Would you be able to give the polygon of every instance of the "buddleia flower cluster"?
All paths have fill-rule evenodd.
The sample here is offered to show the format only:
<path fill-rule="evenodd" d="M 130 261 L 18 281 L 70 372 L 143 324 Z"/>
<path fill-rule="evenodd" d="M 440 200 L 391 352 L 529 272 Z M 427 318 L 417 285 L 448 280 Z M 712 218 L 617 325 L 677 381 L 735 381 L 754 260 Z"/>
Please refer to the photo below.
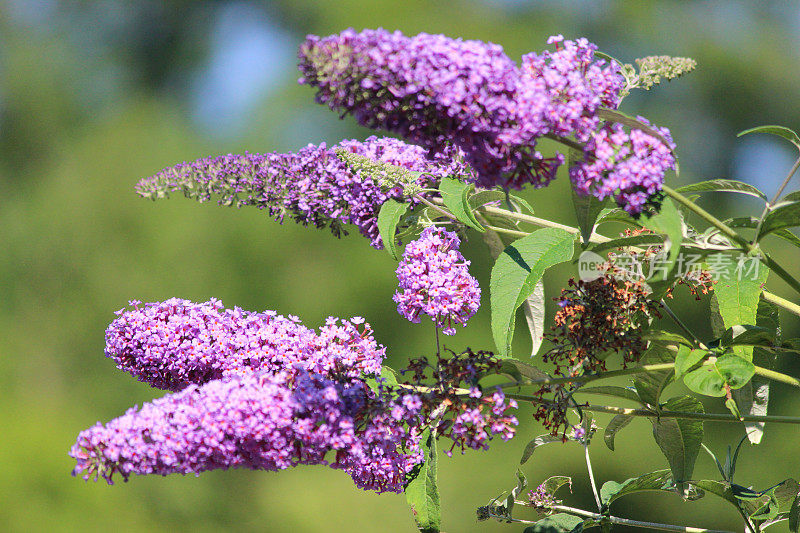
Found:
<path fill-rule="evenodd" d="M 497 366 L 497 361 L 485 356 L 455 358 L 432 375 L 437 392 L 422 384 L 423 373 L 417 369 L 409 386 L 387 386 L 382 378 L 370 383 L 380 372 L 386 349 L 375 342 L 370 326 L 358 317 L 348 320 L 330 319 L 317 331 L 307 328 L 295 316 L 285 317 L 271 311 L 260 313 L 224 308 L 219 300 L 197 303 L 176 298 L 154 303 L 131 302 L 132 309 L 120 310 L 106 332 L 106 353 L 120 368 L 152 386 L 174 392 L 126 412 L 123 416 L 81 432 L 69 454 L 78 462 L 72 474 L 103 479 L 112 484 L 116 475 L 126 480 L 132 475 L 194 473 L 215 469 L 242 468 L 277 471 L 303 464 L 320 464 L 347 471 L 358 487 L 379 492 L 402 492 L 407 477 L 424 458 L 419 441 L 425 428 L 437 428 L 437 436 L 452 438 L 455 447 L 485 449 L 493 435 L 511 439 L 517 419 L 505 412 L 517 404 L 506 401 L 501 390 L 484 397 L 476 387 L 478 380 Z M 457 389 L 468 382 L 477 392 L 459 396 Z M 449 410 L 436 410 L 447 399 Z"/>
<path fill-rule="evenodd" d="M 434 321 L 437 328 L 443 328 L 443 333 L 449 335 L 455 334 L 454 324 L 464 325 L 476 312 L 480 304 L 480 288 L 476 279 L 469 274 L 468 267 L 470 262 L 465 259 L 459 251 L 460 240 L 457 235 L 442 228 L 432 226 L 424 229 L 419 238 L 407 244 L 396 272 L 399 280 L 399 287 L 393 298 L 397 305 L 398 312 L 413 323 L 419 323 L 421 314 L 429 315 Z"/>
<path fill-rule="evenodd" d="M 294 373 L 304 371 L 327 375 L 334 372 L 350 378 L 379 373 L 386 349 L 376 343 L 369 325 L 360 316 L 349 320 L 328 319 L 318 333 L 301 324 L 299 318 L 294 316 L 284 317 L 272 311 L 256 313 L 237 308 L 225 310 L 219 300 L 198 303 L 176 298 L 142 305 L 137 301 L 132 301 L 133 309 L 116 311 L 118 316 L 107 329 L 105 355 L 116 362 L 118 368 L 157 388 L 173 391 L 181 390 L 190 384 L 202 384 L 215 379 L 223 379 L 259 372 L 275 375 L 284 372 Z"/>
<path fill-rule="evenodd" d="M 237 467 L 276 471 L 300 464 L 324 464 L 347 471 L 361 489 L 401 492 L 406 474 L 422 460 L 416 428 L 410 428 L 391 416 L 391 401 L 373 392 L 364 379 L 379 372 L 386 350 L 376 344 L 369 326 L 360 318 L 342 321 L 330 318 L 318 333 L 303 326 L 296 317 L 285 318 L 273 312 L 257 313 L 224 309 L 219 301 L 200 303 L 175 299 L 140 306 L 133 301 L 134 310 L 121 311 L 106 333 L 106 355 L 116 361 L 119 367 L 153 386 L 177 392 L 134 409 L 105 425 L 99 424 L 81 433 L 70 455 L 78 461 L 74 474 L 101 476 L 111 482 L 114 475 L 192 473 Z"/>
<path fill-rule="evenodd" d="M 595 56 L 596 46 L 585 39 L 567 40 L 558 35 L 547 40 L 556 50 L 524 55 L 520 66 L 508 57 L 499 45 L 423 33 L 412 37 L 379 29 L 356 32 L 351 29 L 329 37 L 308 36 L 299 50 L 301 82 L 317 89 L 316 100 L 343 114 L 351 114 L 363 126 L 390 131 L 435 153 L 452 143 L 462 150 L 475 172 L 473 179 L 480 187 L 521 188 L 526 185 L 547 186 L 566 159 L 559 153 L 547 158 L 536 147 L 541 137 L 572 138 L 587 145 L 580 169 L 573 171 L 580 195 L 611 196 L 630 213 L 639 213 L 647 200 L 641 194 L 655 195 L 660 189 L 664 172 L 674 166 L 664 151 L 671 152 L 672 145 L 659 149 L 656 144 L 672 143 L 662 129 L 656 137 L 635 129 L 619 139 L 620 125 L 603 122 L 598 112 L 602 108 L 617 108 L 626 82 L 616 62 L 607 63 Z M 611 166 L 617 161 L 629 160 L 624 170 L 612 175 L 608 168 L 583 169 L 599 159 Z M 605 130 L 617 133 L 613 150 L 604 149 Z M 606 181 L 610 183 L 588 186 L 588 182 Z"/>
<path fill-rule="evenodd" d="M 377 216 L 381 205 L 390 198 L 416 204 L 416 199 L 404 197 L 403 188 L 394 183 L 378 183 L 370 173 L 357 171 L 350 167 L 337 153 L 350 153 L 415 172 L 418 189 L 424 189 L 445 176 L 467 176 L 471 172 L 456 148 L 450 147 L 430 156 L 422 147 L 391 138 L 371 137 L 364 141 L 345 140 L 332 147 L 311 144 L 295 153 L 250 153 L 203 158 L 189 163 L 185 162 L 162 170 L 156 174 L 139 182 L 136 189 L 140 196 L 153 199 L 168 197 L 171 192 L 178 192 L 202 202 L 218 196 L 220 205 L 255 206 L 266 211 L 281 223 L 287 216 L 300 223 L 320 228 L 329 227 L 336 236 L 344 232 L 343 225 L 354 224 L 376 249 L 383 246 L 377 226 Z"/>
<path fill-rule="evenodd" d="M 665 172 L 675 167 L 675 159 L 672 151 L 675 146 L 669 132 L 665 127 L 654 131 L 659 137 L 635 129 L 629 132 L 620 124 L 607 124 L 597 131 L 592 132 L 584 149 L 583 158 L 569 169 L 569 173 L 575 191 L 582 196 L 592 195 L 601 200 L 611 197 L 630 214 L 637 215 L 648 206 L 658 202 Z M 639 122 L 648 123 L 643 117 L 638 117 Z"/>

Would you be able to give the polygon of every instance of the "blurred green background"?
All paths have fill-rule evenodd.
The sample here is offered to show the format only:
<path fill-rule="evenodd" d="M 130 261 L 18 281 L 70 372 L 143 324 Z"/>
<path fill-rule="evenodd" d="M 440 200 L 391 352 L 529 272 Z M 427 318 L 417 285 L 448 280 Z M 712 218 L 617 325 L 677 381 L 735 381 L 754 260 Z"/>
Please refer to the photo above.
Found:
<path fill-rule="evenodd" d="M 342 240 L 289 222 L 281 227 L 258 210 L 201 205 L 179 198 L 153 204 L 133 194 L 134 182 L 176 162 L 229 152 L 293 150 L 307 144 L 365 137 L 370 133 L 313 103 L 313 90 L 296 85 L 295 50 L 306 33 L 331 34 L 350 26 L 422 31 L 498 42 L 513 57 L 544 48 L 548 35 L 586 36 L 607 53 L 627 61 L 653 53 L 695 57 L 700 67 L 691 76 L 628 98 L 623 110 L 671 128 L 678 145 L 684 181 L 728 176 L 757 184 L 771 194 L 795 157 L 787 145 L 766 136 L 736 139 L 736 131 L 764 123 L 800 127 L 800 8 L 796 2 L 565 2 L 497 0 L 446 2 L 367 0 L 246 2 L 200 2 L 15 0 L 0 2 L 0 431 L 0 531 L 414 531 L 413 521 L 401 495 L 376 495 L 355 489 L 348 475 L 322 467 L 304 467 L 278 473 L 242 471 L 210 472 L 197 477 L 140 477 L 111 487 L 70 477 L 73 461 L 66 455 L 79 431 L 162 394 L 120 372 L 103 355 L 105 327 L 130 298 L 153 302 L 175 296 L 200 301 L 217 296 L 228 306 L 295 314 L 315 328 L 328 316 L 366 316 L 397 367 L 410 356 L 432 352 L 431 328 L 407 323 L 394 311 L 395 263 L 356 234 Z M 541 430 L 523 409 L 518 437 L 485 453 L 472 452 L 441 461 L 441 483 L 446 531 L 522 531 L 522 526 L 475 521 L 475 508 L 515 483 L 514 473 L 523 445 Z M 676 496 L 648 495 L 618 501 L 614 514 L 635 518 L 741 530 L 735 514 L 709 497 L 683 505 Z M 760 447 L 742 451 L 738 482 L 764 488 L 800 471 L 794 453 L 800 433 L 793 426 L 770 426 Z M 642 419 L 620 434 L 613 454 L 598 439 L 592 449 L 600 482 L 667 467 Z M 579 447 L 552 445 L 537 452 L 523 470 L 534 484 L 555 473 L 575 476 L 570 504 L 592 508 Z M 572 223 L 565 176 L 548 188 L 528 195 L 538 215 Z M 448 348 L 491 348 L 485 290 L 483 308 L 466 329 L 446 341 Z M 679 313 L 706 336 L 707 303 L 679 297 Z M 707 424 L 708 444 L 718 452 L 743 434 L 740 427 Z M 790 415 L 800 409 L 796 392 L 774 386 L 770 412 Z M 489 266 L 483 244 L 475 238 L 465 246 L 475 273 L 486 288 Z M 710 196 L 705 203 L 729 214 L 758 206 Z M 553 297 L 575 269 L 569 265 L 547 277 L 549 294 Z M 777 255 L 797 274 L 797 253 L 775 246 Z M 698 459 L 697 475 L 717 476 L 705 454 Z M 784 334 L 798 336 L 798 321 L 784 315 Z M 798 296 L 773 279 L 774 291 L 796 301 Z M 524 358 L 527 342 L 519 333 L 516 348 Z M 720 402 L 708 402 L 707 410 L 725 411 Z M 781 370 L 800 373 L 788 360 Z"/>

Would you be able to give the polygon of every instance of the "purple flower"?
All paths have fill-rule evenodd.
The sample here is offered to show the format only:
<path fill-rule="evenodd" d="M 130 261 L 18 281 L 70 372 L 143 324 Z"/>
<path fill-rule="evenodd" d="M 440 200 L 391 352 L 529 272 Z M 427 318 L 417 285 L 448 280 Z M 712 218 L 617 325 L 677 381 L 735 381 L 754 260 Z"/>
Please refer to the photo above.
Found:
<path fill-rule="evenodd" d="M 397 269 L 399 287 L 393 298 L 398 305 L 398 312 L 413 323 L 419 323 L 421 313 L 431 316 L 438 327 L 444 327 L 443 332 L 448 335 L 456 334 L 453 322 L 464 325 L 474 315 L 480 304 L 480 288 L 476 279 L 469 274 L 468 267 L 470 262 L 465 260 L 458 250 L 460 241 L 456 234 L 437 227 L 428 227 L 423 231 L 418 240 L 410 242 L 406 247 L 403 256 Z"/>
<path fill-rule="evenodd" d="M 379 373 L 386 349 L 376 344 L 370 326 L 358 318 L 354 322 L 330 318 L 318 333 L 302 325 L 297 317 L 283 317 L 272 311 L 261 313 L 246 312 L 238 308 L 224 309 L 218 299 L 200 304 L 174 298 L 164 302 L 147 304 L 129 311 L 121 310 L 106 332 L 106 356 L 114 360 L 119 368 L 158 388 L 177 391 L 191 384 L 202 384 L 212 380 L 261 372 L 273 374 L 306 371 L 328 375 L 336 374 L 351 378 Z"/>
<path fill-rule="evenodd" d="M 352 114 L 360 124 L 397 133 L 410 141 L 436 151 L 452 142 L 459 147 L 477 173 L 475 180 L 482 187 L 520 188 L 526 184 L 542 187 L 552 180 L 565 158 L 560 153 L 548 159 L 535 149 L 538 138 L 546 134 L 573 135 L 583 140 L 597 125 L 596 109 L 601 105 L 616 107 L 623 80 L 616 66 L 593 61 L 595 47 L 583 39 L 574 42 L 558 37 L 548 41 L 557 43 L 557 52 L 525 56 L 521 69 L 496 44 L 448 38 L 442 35 L 421 34 L 411 37 L 378 29 L 357 33 L 350 28 L 340 34 L 322 38 L 310 34 L 299 49 L 301 82 L 317 89 L 317 101 L 345 114 Z"/>
<path fill-rule="evenodd" d="M 621 124 L 607 124 L 592 134 L 584 150 L 584 158 L 570 168 L 570 176 L 576 193 L 586 196 L 591 194 L 601 200 L 612 196 L 619 206 L 628 212 L 635 215 L 642 212 L 646 205 L 655 202 L 662 187 L 666 170 L 675 169 L 675 159 L 672 153 L 674 146 L 669 131 L 665 127 L 655 129 L 669 144 L 663 142 L 655 137 L 637 129 L 627 132 Z M 647 124 L 645 119 L 638 117 L 639 120 Z"/>
<path fill-rule="evenodd" d="M 367 416 L 376 400 L 364 385 L 348 386 L 304 373 L 297 376 L 291 389 L 284 377 L 279 379 L 253 374 L 230 380 L 215 380 L 201 386 L 192 385 L 181 391 L 143 405 L 141 409 L 132 408 L 124 415 L 104 425 L 100 423 L 80 433 L 69 455 L 78 461 L 72 475 L 83 475 L 84 479 L 103 477 L 111 484 L 116 473 L 126 480 L 133 474 L 194 474 L 213 469 L 244 468 L 275 471 L 302 464 L 325 464 L 345 471 L 352 476 L 357 486 L 368 490 L 402 492 L 404 476 L 422 459 L 414 437 L 406 439 L 406 431 L 384 415 Z M 398 450 L 402 443 L 410 450 L 407 454 Z M 335 452 L 331 461 L 324 459 L 329 452 Z"/>
<path fill-rule="evenodd" d="M 229 155 L 203 159 L 166 168 L 155 175 L 139 182 L 136 188 L 141 196 L 154 199 L 168 196 L 170 192 L 181 191 L 188 197 L 206 201 L 216 194 L 221 205 L 255 205 L 282 222 L 287 215 L 300 223 L 320 228 L 328 226 L 337 236 L 343 232 L 343 224 L 354 224 L 375 248 L 381 248 L 382 244 L 377 227 L 377 215 L 381 205 L 389 198 L 404 201 L 401 188 L 378 184 L 365 173 L 352 171 L 333 151 L 338 148 L 385 163 L 422 173 L 417 179 L 417 185 L 424 187 L 445 176 L 462 176 L 469 172 L 457 150 L 450 148 L 428 159 L 426 149 L 394 139 L 371 137 L 364 141 L 347 140 L 334 147 L 309 145 L 295 153 L 281 153 Z"/>
<path fill-rule="evenodd" d="M 599 120 L 595 113 L 601 106 L 615 108 L 619 105 L 620 93 L 624 85 L 624 80 L 616 63 L 606 64 L 605 60 L 596 60 L 594 54 L 598 47 L 583 38 L 574 41 L 566 40 L 560 35 L 549 38 L 547 43 L 556 45 L 555 52 L 545 51 L 540 55 L 530 53 L 522 57 L 523 80 L 530 88 L 520 104 L 528 110 L 521 114 L 521 129 L 536 135 L 550 133 L 560 136 L 573 136 L 584 143 L 593 131 L 597 129 Z M 529 117 L 536 117 L 532 126 Z M 532 93 L 534 97 L 527 97 Z"/>

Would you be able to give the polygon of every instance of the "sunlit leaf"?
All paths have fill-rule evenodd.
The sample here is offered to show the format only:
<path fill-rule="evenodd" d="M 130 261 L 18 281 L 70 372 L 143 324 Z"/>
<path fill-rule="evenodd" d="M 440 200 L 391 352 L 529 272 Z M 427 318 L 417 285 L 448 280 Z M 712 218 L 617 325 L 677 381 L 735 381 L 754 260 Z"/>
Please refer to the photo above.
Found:
<path fill-rule="evenodd" d="M 744 194 L 754 196 L 767 201 L 766 195 L 756 187 L 741 181 L 725 179 L 716 179 L 695 183 L 678 188 L 676 191 L 683 194 L 693 192 L 731 192 Z"/>
<path fill-rule="evenodd" d="M 377 224 L 381 238 L 385 248 L 395 260 L 399 260 L 399 253 L 397 248 L 395 235 L 398 223 L 402 217 L 407 211 L 409 206 L 405 203 L 401 203 L 392 199 L 388 199 L 381 207 L 378 216 Z"/>
<path fill-rule="evenodd" d="M 790 142 L 800 149 L 800 138 L 797 133 L 787 127 L 775 125 L 764 125 L 745 130 L 737 134 L 737 138 L 748 134 L 757 133 L 766 133 L 776 135 L 782 137 Z"/>
<path fill-rule="evenodd" d="M 420 531 L 424 533 L 439 533 L 441 525 L 441 513 L 439 492 L 437 482 L 437 451 L 436 440 L 427 429 L 423 434 L 421 440 L 425 460 L 419 467 L 414 477 L 407 484 L 405 490 L 406 501 L 411 508 L 415 521 Z"/>
<path fill-rule="evenodd" d="M 615 448 L 615 440 L 616 434 L 630 423 L 635 417 L 631 415 L 625 415 L 621 414 L 619 415 L 615 415 L 609 422 L 604 431 L 604 442 L 609 449 L 613 451 Z"/>
<path fill-rule="evenodd" d="M 691 479 L 696 459 L 700 449 L 704 434 L 702 421 L 698 420 L 679 418 L 653 417 L 651 421 L 653 425 L 653 434 L 656 441 L 669 463 L 673 478 L 681 493 L 685 493 L 685 482 Z M 684 413 L 704 413 L 703 403 L 691 396 L 682 396 L 669 399 L 663 406 L 663 410 Z"/>
<path fill-rule="evenodd" d="M 487 231 L 474 216 L 468 200 L 470 192 L 474 189 L 474 185 L 453 178 L 445 177 L 440 181 L 439 190 L 444 204 L 459 221 L 480 232 Z"/>
<path fill-rule="evenodd" d="M 505 357 L 510 355 L 515 323 L 515 314 L 517 309 L 533 292 L 548 267 L 570 260 L 573 255 L 575 236 L 563 230 L 552 228 L 544 228 L 516 241 L 507 247 L 499 256 L 492 270 L 490 284 L 490 294 L 493 336 L 500 356 Z"/>

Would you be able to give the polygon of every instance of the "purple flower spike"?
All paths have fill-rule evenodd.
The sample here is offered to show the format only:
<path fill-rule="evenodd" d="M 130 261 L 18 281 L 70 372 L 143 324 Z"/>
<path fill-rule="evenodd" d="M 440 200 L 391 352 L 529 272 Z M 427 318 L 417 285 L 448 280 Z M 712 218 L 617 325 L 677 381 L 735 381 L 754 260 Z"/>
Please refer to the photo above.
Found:
<path fill-rule="evenodd" d="M 137 191 L 141 196 L 154 199 L 168 196 L 170 192 L 181 191 L 188 197 L 204 202 L 218 195 L 220 205 L 253 205 L 266 210 L 281 223 L 287 215 L 300 223 L 320 228 L 329 226 L 336 236 L 343 232 L 343 224 L 354 224 L 373 246 L 380 249 L 382 244 L 377 227 L 377 215 L 382 204 L 390 197 L 405 202 L 401 188 L 381 185 L 364 173 L 352 171 L 333 151 L 337 147 L 359 155 L 421 173 L 416 184 L 425 187 L 446 176 L 463 176 L 470 172 L 455 147 L 428 158 L 424 148 L 394 139 L 371 137 L 364 141 L 347 140 L 334 147 L 309 145 L 295 153 L 281 153 L 230 155 L 202 159 L 165 169 L 153 176 L 138 182 Z"/>
<path fill-rule="evenodd" d="M 398 305 L 398 312 L 413 323 L 419 323 L 421 313 L 431 316 L 439 327 L 443 327 L 443 333 L 450 335 L 455 334 L 454 322 L 463 325 L 475 314 L 480 304 L 480 288 L 476 279 L 469 274 L 468 268 L 469 264 L 458 250 L 460 241 L 456 234 L 437 227 L 428 227 L 422 233 L 419 239 L 407 245 L 397 270 L 399 287 L 393 298 Z"/>
<path fill-rule="evenodd" d="M 309 35 L 299 50 L 301 83 L 317 88 L 317 101 L 345 114 L 352 114 L 361 125 L 397 133 L 409 141 L 437 151 L 451 142 L 461 149 L 478 175 L 473 180 L 483 188 L 501 187 L 518 189 L 528 184 L 538 187 L 547 185 L 565 159 L 561 153 L 546 159 L 536 149 L 537 140 L 544 135 L 573 136 L 584 142 L 598 126 L 597 110 L 600 106 L 617 107 L 624 80 L 617 65 L 595 60 L 595 46 L 584 39 L 568 41 L 559 36 L 550 39 L 557 51 L 525 55 L 521 69 L 496 44 L 448 38 L 442 35 L 421 34 L 411 37 L 378 29 L 359 32 L 350 29 L 326 38 Z"/>
<path fill-rule="evenodd" d="M 669 131 L 665 128 L 655 128 L 667 140 L 669 145 L 654 137 L 640 130 L 633 130 L 629 133 L 619 124 L 607 124 L 592 135 L 584 150 L 584 158 L 570 169 L 570 177 L 577 193 L 585 196 L 590 194 L 602 200 L 610 196 L 626 211 L 634 215 L 639 214 L 649 204 L 654 202 L 662 188 L 666 171 L 675 168 L 675 159 L 672 153 L 674 146 Z M 647 123 L 642 117 L 638 117 L 640 121 Z"/>
<path fill-rule="evenodd" d="M 293 374 L 301 370 L 350 378 L 379 373 L 386 349 L 376 344 L 370 326 L 361 319 L 339 321 L 331 318 L 318 334 L 301 324 L 296 317 L 283 317 L 274 312 L 254 313 L 238 309 L 224 309 L 217 299 L 200 304 L 174 298 L 164 302 L 147 304 L 129 311 L 121 310 L 106 332 L 106 356 L 114 360 L 119 368 L 158 388 L 177 391 L 191 384 L 202 384 L 215 379 L 224 379 L 260 372 Z"/>
<path fill-rule="evenodd" d="M 100 423 L 80 433 L 69 455 L 78 461 L 73 473 L 86 479 L 102 477 L 112 484 L 115 473 L 126 480 L 133 474 L 194 474 L 213 469 L 244 468 L 275 471 L 303 464 L 327 464 L 350 474 L 358 486 L 367 490 L 401 492 L 405 475 L 422 457 L 411 439 L 409 454 L 397 451 L 405 434 L 401 426 L 380 415 L 362 421 L 370 394 L 365 386 L 347 387 L 320 377 L 299 374 L 292 390 L 285 380 L 253 375 L 231 380 L 216 380 L 199 387 L 192 385 L 182 391 L 129 410 L 126 414 L 104 425 Z M 324 459 L 329 452 L 335 452 L 335 458 L 330 462 Z"/>

